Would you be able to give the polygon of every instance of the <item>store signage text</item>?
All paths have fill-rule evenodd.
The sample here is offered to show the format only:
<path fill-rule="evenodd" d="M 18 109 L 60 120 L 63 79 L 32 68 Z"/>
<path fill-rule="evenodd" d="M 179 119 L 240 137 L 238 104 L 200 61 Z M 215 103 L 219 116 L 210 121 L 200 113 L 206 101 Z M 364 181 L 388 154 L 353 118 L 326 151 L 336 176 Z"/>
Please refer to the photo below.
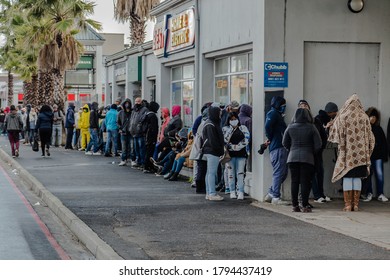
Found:
<path fill-rule="evenodd" d="M 194 7 L 183 12 L 173 16 L 169 14 L 165 15 L 163 22 L 160 22 L 155 25 L 153 37 L 153 49 L 156 56 L 167 56 L 172 53 L 193 47 L 195 42 L 195 14 Z"/>
<path fill-rule="evenodd" d="M 284 88 L 288 87 L 288 63 L 277 63 L 265 62 L 264 65 L 264 87 L 273 87 Z"/>

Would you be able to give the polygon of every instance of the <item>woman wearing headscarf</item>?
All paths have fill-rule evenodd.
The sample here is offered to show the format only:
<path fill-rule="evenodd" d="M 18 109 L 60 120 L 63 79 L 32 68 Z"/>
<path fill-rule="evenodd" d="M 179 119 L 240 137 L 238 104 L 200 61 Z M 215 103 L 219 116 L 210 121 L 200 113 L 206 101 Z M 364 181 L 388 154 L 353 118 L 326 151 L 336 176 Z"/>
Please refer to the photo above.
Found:
<path fill-rule="evenodd" d="M 37 131 L 38 129 L 41 145 L 42 157 L 45 157 L 45 155 L 50 156 L 50 146 L 52 133 L 52 129 L 54 116 L 51 107 L 48 105 L 43 105 L 40 110 L 37 121 L 36 126 Z"/>
<path fill-rule="evenodd" d="M 291 124 L 290 123 L 284 133 L 282 143 L 283 145 L 289 152 L 287 160 L 291 175 L 291 188 L 293 212 L 311 212 L 311 208 L 308 201 L 315 169 L 315 153 L 321 149 L 322 143 L 321 138 L 317 129 L 313 124 L 313 117 L 308 109 L 298 108 L 295 113 L 294 117 Z M 302 208 L 299 207 L 298 195 L 299 193 L 299 186 L 301 186 L 302 202 Z"/>
<path fill-rule="evenodd" d="M 370 158 L 375 145 L 375 139 L 371 130 L 371 126 L 369 118 L 365 112 L 361 103 L 357 95 L 353 94 L 345 103 L 335 118 L 333 123 L 330 128 L 328 141 L 338 144 L 338 155 L 332 178 L 333 183 L 341 179 L 343 180 L 344 201 L 345 203 L 344 211 L 358 211 L 359 200 L 362 186 L 362 178 L 366 178 L 369 174 L 370 167 L 371 163 Z"/>
<path fill-rule="evenodd" d="M 225 181 L 226 185 L 230 190 L 230 198 L 233 199 L 238 198 L 236 199 L 243 200 L 244 198 L 244 180 L 246 160 L 248 156 L 250 134 L 248 128 L 244 125 L 240 123 L 238 113 L 236 112 L 229 112 L 227 119 L 227 125 L 223 127 L 223 131 L 225 144 L 228 148 L 229 154 L 231 158 L 226 164 L 228 176 L 227 180 Z M 236 184 L 238 189 L 236 196 Z"/>

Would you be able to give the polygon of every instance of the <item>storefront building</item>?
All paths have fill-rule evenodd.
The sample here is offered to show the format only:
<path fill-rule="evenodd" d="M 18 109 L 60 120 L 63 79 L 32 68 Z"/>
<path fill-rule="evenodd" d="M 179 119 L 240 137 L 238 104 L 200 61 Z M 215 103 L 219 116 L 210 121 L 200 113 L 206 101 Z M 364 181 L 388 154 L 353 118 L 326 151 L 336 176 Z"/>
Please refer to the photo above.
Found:
<path fill-rule="evenodd" d="M 309 101 L 313 116 L 331 100 L 341 108 L 348 97 L 354 93 L 358 94 L 365 108 L 376 106 L 382 113 L 382 127 L 387 127 L 390 114 L 387 108 L 390 103 L 390 96 L 387 92 L 390 87 L 390 80 L 386 78 L 390 73 L 390 2 L 385 0 L 365 1 L 363 11 L 353 13 L 347 6 L 348 0 L 296 0 L 292 1 L 280 0 L 224 0 L 204 1 L 166 0 L 152 10 L 152 15 L 156 17 L 156 24 L 151 51 L 133 50 L 142 56 L 142 80 L 154 81 L 155 99 L 163 107 L 181 106 L 186 126 L 190 126 L 205 102 L 215 101 L 227 105 L 233 100 L 253 106 L 253 132 L 252 171 L 246 175 L 246 190 L 255 199 L 262 200 L 271 184 L 272 170 L 268 151 L 262 157 L 255 152 L 265 140 L 264 128 L 265 114 L 269 108 L 269 102 L 274 95 L 283 95 L 287 101 L 286 124 L 290 123 L 300 98 Z M 326 149 L 324 155 L 325 177 L 325 193 L 331 197 L 339 196 L 340 183 L 331 184 L 330 180 L 334 165 L 334 150 Z M 290 180 L 286 179 L 283 188 L 283 197 L 288 199 L 290 195 Z M 139 94 L 146 99 L 150 99 L 150 85 L 147 90 L 142 83 Z M 385 179 L 385 195 L 390 195 L 390 181 Z M 389 174 L 389 165 L 385 163 L 385 174 Z"/>

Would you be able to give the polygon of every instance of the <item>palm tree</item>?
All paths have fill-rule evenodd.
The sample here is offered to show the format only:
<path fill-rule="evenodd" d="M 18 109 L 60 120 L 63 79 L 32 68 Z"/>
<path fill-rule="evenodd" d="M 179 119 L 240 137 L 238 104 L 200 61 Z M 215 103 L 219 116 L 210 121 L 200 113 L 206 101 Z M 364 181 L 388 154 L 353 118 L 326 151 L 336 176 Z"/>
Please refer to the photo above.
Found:
<path fill-rule="evenodd" d="M 38 55 L 39 75 L 39 90 L 38 99 L 41 104 L 57 104 L 60 109 L 64 109 L 65 98 L 64 89 L 64 74 L 65 70 L 72 69 L 77 65 L 80 55 L 83 51 L 83 47 L 74 37 L 80 30 L 84 29 L 89 25 L 98 30 L 101 29 L 101 25 L 96 21 L 86 18 L 93 13 L 95 4 L 91 2 L 82 0 L 21 0 L 24 8 L 28 10 L 28 14 L 41 23 L 40 28 L 36 27 L 30 37 L 30 44 L 39 44 L 39 42 L 45 42 Z"/>
<path fill-rule="evenodd" d="M 145 30 L 146 21 L 150 16 L 150 10 L 155 6 L 160 3 L 160 0 L 116 0 L 116 3 L 114 3 L 114 13 L 115 19 L 119 22 L 123 23 L 130 20 L 130 42 L 131 46 L 136 46 L 141 44 L 144 42 L 146 33 Z"/>

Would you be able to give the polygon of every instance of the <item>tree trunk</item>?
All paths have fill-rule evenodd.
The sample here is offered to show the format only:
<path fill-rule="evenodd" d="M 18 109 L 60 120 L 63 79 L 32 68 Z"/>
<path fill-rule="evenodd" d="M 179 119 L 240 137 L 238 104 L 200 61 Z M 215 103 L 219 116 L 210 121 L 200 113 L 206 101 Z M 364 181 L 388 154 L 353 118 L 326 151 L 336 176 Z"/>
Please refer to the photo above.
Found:
<path fill-rule="evenodd" d="M 8 98 L 7 103 L 8 101 L 8 106 L 11 106 L 13 104 L 14 94 L 14 79 L 13 75 L 9 70 L 8 73 Z"/>
<path fill-rule="evenodd" d="M 43 105 L 51 105 L 53 104 L 54 96 L 54 87 L 53 76 L 51 72 L 44 71 L 40 71 L 39 74 L 38 91 L 37 102 L 38 107 L 40 107 Z"/>
<path fill-rule="evenodd" d="M 28 82 L 24 81 L 23 84 L 23 91 L 24 95 L 23 104 L 24 106 L 28 104 L 31 104 L 31 100 L 33 96 L 32 87 L 32 82 Z"/>
<path fill-rule="evenodd" d="M 57 69 L 53 69 L 52 72 L 53 82 L 54 86 L 53 97 L 53 104 L 57 104 L 59 110 L 64 111 L 65 107 L 65 103 L 64 84 L 64 77 L 61 72 Z"/>
<path fill-rule="evenodd" d="M 133 48 L 133 46 L 137 46 L 143 44 L 145 39 L 146 34 L 145 29 L 146 25 L 146 21 L 141 19 L 136 15 L 131 13 L 130 18 L 130 44 Z"/>

